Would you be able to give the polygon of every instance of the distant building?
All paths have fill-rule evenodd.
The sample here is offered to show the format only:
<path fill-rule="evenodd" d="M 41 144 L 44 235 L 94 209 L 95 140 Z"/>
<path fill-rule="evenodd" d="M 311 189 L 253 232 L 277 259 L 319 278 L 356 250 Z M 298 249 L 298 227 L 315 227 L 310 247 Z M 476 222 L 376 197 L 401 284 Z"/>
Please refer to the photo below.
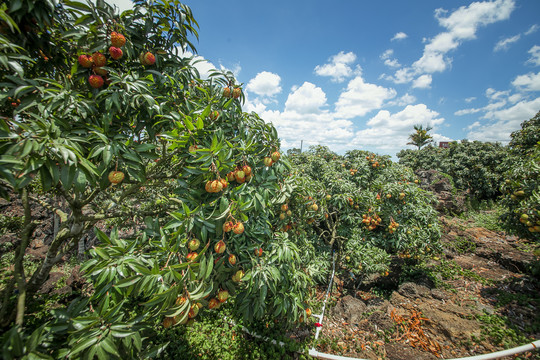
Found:
<path fill-rule="evenodd" d="M 439 142 L 439 147 L 442 148 L 448 148 L 449 146 L 449 142 Z"/>

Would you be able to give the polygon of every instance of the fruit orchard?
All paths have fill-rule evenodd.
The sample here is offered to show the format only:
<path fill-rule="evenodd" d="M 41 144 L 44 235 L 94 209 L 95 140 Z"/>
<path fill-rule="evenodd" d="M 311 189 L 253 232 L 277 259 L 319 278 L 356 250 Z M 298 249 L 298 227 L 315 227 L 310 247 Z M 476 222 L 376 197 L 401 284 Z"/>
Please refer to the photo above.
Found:
<path fill-rule="evenodd" d="M 250 322 L 272 321 L 286 329 L 307 321 L 311 312 L 310 303 L 316 285 L 326 283 L 335 253 L 339 276 L 356 285 L 372 273 L 385 278 L 392 263 L 404 262 L 412 266 L 440 251 L 440 227 L 432 203 L 433 195 L 421 189 L 412 170 L 381 156 L 356 149 L 342 156 L 317 146 L 300 155 L 282 156 L 277 130 L 254 113 L 243 112 L 243 88 L 230 72 L 216 71 L 203 79 L 183 50 L 194 50 L 198 25 L 190 9 L 176 0 L 165 2 L 136 0 L 133 10 L 119 14 L 105 2 L 90 3 L 41 0 L 35 3 L 19 0 L 0 7 L 1 68 L 0 123 L 0 196 L 20 198 L 24 210 L 13 255 L 13 267 L 0 293 L 0 327 L 5 330 L 1 345 L 4 358 L 147 358 L 159 356 L 168 344 L 155 342 L 155 334 L 192 323 L 225 306 L 235 320 Z M 90 290 L 53 309 L 42 323 L 36 323 L 27 312 L 53 268 L 84 246 L 90 233 L 98 238 L 81 267 Z M 34 210 L 37 205 L 47 210 L 57 225 L 44 257 L 30 264 L 24 257 L 39 224 Z M 479 188 L 481 196 L 491 196 L 500 190 L 490 171 L 498 160 L 498 152 L 489 160 L 488 183 Z M 514 180 L 510 185 L 524 187 L 525 194 L 536 202 L 537 188 Z M 525 203 L 523 210 L 533 218 L 536 205 Z"/>

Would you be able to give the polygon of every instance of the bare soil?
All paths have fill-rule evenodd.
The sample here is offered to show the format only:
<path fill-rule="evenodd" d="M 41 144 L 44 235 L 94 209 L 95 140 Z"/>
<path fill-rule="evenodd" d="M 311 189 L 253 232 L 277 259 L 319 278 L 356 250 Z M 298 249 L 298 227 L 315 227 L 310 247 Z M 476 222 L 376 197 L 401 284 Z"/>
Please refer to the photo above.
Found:
<path fill-rule="evenodd" d="M 525 344 L 540 339 L 540 281 L 529 272 L 534 262 L 539 260 L 532 251 L 536 245 L 506 234 L 474 226 L 472 222 L 459 219 L 442 217 L 444 254 L 433 258 L 422 271 L 407 279 L 403 279 L 403 268 L 398 267 L 387 277 L 374 279 L 360 290 L 348 290 L 340 287 L 341 281 L 337 279 L 338 286 L 332 294 L 317 346 L 318 351 L 338 355 L 365 359 L 412 360 L 456 358 L 490 353 Z M 540 353 L 536 351 L 504 359 L 540 359 Z M 381 291 L 381 284 L 386 291 Z"/>

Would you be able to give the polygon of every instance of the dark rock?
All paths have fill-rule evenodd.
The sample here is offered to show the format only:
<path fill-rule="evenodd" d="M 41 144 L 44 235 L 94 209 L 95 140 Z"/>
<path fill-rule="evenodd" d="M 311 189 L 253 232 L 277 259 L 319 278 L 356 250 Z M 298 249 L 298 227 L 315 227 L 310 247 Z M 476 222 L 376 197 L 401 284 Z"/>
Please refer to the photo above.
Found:
<path fill-rule="evenodd" d="M 437 198 L 437 202 L 435 205 L 436 210 L 442 213 L 449 214 L 461 214 L 465 209 L 465 193 L 458 193 L 453 184 L 450 177 L 435 170 L 418 170 L 414 173 L 421 179 L 421 187 L 425 190 L 433 192 Z"/>
<path fill-rule="evenodd" d="M 348 322 L 352 324 L 358 324 L 363 318 L 363 314 L 367 311 L 367 307 L 365 303 L 361 300 L 353 297 L 349 295 L 347 295 L 339 301 L 336 305 L 332 310 L 331 313 L 334 318 L 341 318 Z"/>
<path fill-rule="evenodd" d="M 431 297 L 431 292 L 429 288 L 425 286 L 416 284 L 411 282 L 406 282 L 401 285 L 398 290 L 398 293 L 405 297 L 412 298 L 427 297 Z"/>
<path fill-rule="evenodd" d="M 49 293 L 53 290 L 55 289 L 57 282 L 65 275 L 61 272 L 51 272 L 48 279 L 42 286 L 39 290 L 39 292 L 45 294 Z"/>

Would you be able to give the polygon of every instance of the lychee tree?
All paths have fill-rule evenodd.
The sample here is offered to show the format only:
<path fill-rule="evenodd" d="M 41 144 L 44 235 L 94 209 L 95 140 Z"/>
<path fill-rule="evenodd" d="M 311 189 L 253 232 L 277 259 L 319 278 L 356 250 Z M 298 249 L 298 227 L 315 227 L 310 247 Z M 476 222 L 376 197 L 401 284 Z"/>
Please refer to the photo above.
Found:
<path fill-rule="evenodd" d="M 512 139 L 509 145 L 510 151 L 512 156 L 506 164 L 509 169 L 504 174 L 504 181 L 501 181 L 501 190 L 503 194 L 501 201 L 506 210 L 501 217 L 504 225 L 509 232 L 533 240 L 540 241 L 540 188 L 538 180 L 540 176 L 540 113 L 537 113 L 534 117 L 522 123 L 520 129 L 511 134 Z"/>
<path fill-rule="evenodd" d="M 20 195 L 25 211 L 21 240 L 17 246 L 13 276 L 2 293 L 1 318 L 4 327 L 16 324 L 4 337 L 4 354 L 17 357 L 32 352 L 53 357 L 118 358 L 151 356 L 163 347 L 147 348 L 154 327 L 179 325 L 199 315 L 201 307 L 214 308 L 230 300 L 247 320 L 260 318 L 269 313 L 293 322 L 304 314 L 305 298 L 310 280 L 303 267 L 297 239 L 275 231 L 279 219 L 270 210 L 284 202 L 291 167 L 280 157 L 277 130 L 254 114 L 242 113 L 243 90 L 230 73 L 215 72 L 203 80 L 182 50 L 193 47 L 189 39 L 196 36 L 197 24 L 189 8 L 177 1 L 159 2 L 138 0 L 133 9 L 118 15 L 106 2 L 43 2 L 49 6 L 33 7 L 23 2 L 6 12 L 14 16 L 12 24 L 28 26 L 25 33 L 12 26 L 2 37 L 10 46 L 8 66 L 2 68 L 2 104 L 0 159 L 2 189 Z M 46 280 L 52 267 L 75 248 L 86 234 L 94 231 L 100 242 L 89 251 L 91 258 L 82 267 L 94 287 L 90 296 L 76 300 L 67 309 L 55 310 L 55 319 L 37 329 L 24 345 L 25 304 Z M 45 256 L 32 274 L 23 268 L 24 255 L 36 225 L 31 208 L 37 202 L 55 214 L 60 223 Z M 105 229 L 112 224 L 129 230 L 130 237 L 116 227 Z"/>
<path fill-rule="evenodd" d="M 302 183 L 292 192 L 287 208 L 292 210 L 291 217 L 285 216 L 283 222 L 285 230 L 299 231 L 295 228 L 300 226 L 315 248 L 326 249 L 328 259 L 330 250 L 334 251 L 345 276 L 358 280 L 372 273 L 386 274 L 393 259 L 404 258 L 413 263 L 439 251 L 440 230 L 436 212 L 432 207 L 433 195 L 421 189 L 411 169 L 392 162 L 388 157 L 357 150 L 347 152 L 345 156 L 341 156 L 322 146 L 317 146 L 299 155 L 290 156 L 298 175 L 297 182 Z M 312 267 L 310 269 L 315 273 L 323 269 Z M 309 194 L 303 189 L 311 189 Z"/>

